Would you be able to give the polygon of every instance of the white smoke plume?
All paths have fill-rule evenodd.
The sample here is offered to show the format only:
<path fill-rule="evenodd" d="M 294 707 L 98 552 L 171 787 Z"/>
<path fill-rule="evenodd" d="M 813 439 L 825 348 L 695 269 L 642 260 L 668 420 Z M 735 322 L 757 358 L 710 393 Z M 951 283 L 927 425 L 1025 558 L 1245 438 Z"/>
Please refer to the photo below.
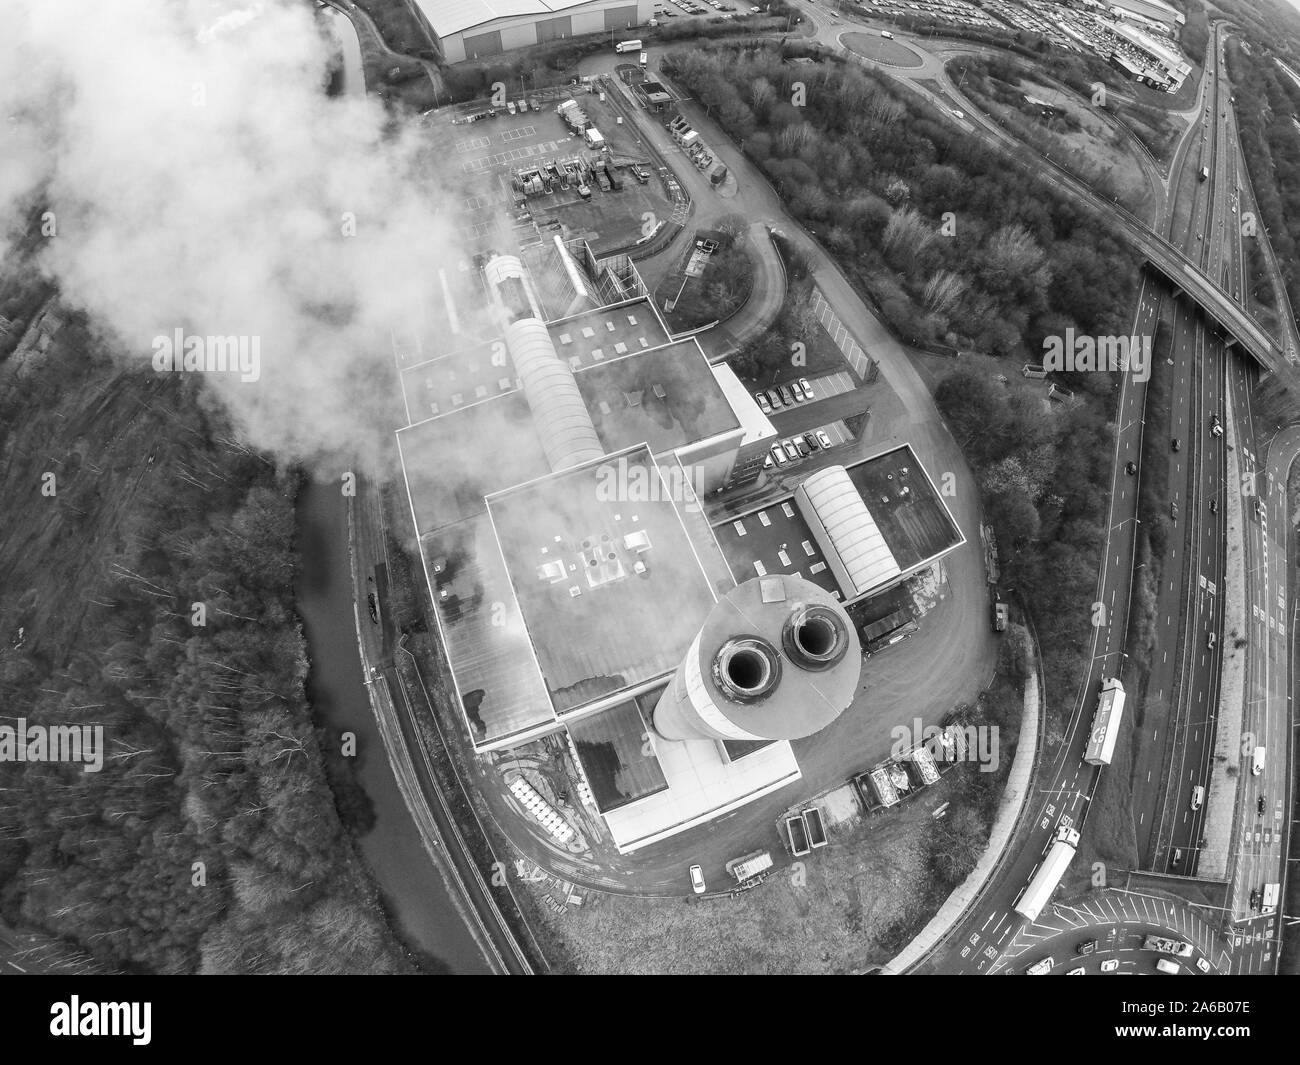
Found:
<path fill-rule="evenodd" d="M 244 439 L 290 460 L 355 455 L 371 469 L 400 418 L 400 397 L 392 387 L 390 329 L 410 322 L 437 289 L 439 267 L 455 270 L 461 259 L 451 215 L 438 213 L 449 196 L 428 179 L 428 146 L 417 126 L 396 130 L 373 99 L 325 94 L 334 48 L 309 4 L 295 0 L 0 0 L 0 254 L 35 206 L 49 215 L 37 266 L 58 284 L 64 303 L 83 311 L 126 357 L 152 363 L 154 338 L 174 334 L 259 337 L 260 378 L 250 383 L 231 373 L 202 375 L 232 413 Z"/>

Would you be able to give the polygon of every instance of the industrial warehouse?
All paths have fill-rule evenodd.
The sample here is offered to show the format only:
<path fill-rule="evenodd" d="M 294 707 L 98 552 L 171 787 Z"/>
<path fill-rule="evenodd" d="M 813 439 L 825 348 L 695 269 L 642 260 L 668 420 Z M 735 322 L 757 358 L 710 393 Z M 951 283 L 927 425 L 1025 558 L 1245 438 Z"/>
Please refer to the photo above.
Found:
<path fill-rule="evenodd" d="M 454 324 L 448 352 L 427 360 L 409 346 L 396 351 L 409 423 L 396 433 L 426 576 L 468 734 L 479 754 L 510 751 L 546 735 L 564 732 L 579 775 L 573 789 L 600 814 L 616 849 L 626 854 L 716 817 L 801 779 L 791 742 L 825 728 L 854 702 L 863 662 L 859 637 L 845 607 L 895 586 L 965 542 L 935 486 L 906 444 L 849 465 L 824 465 L 791 491 L 735 517 L 706 515 L 728 492 L 754 492 L 768 475 L 763 463 L 778 433 L 726 364 L 710 365 L 697 339 L 671 337 L 631 261 L 621 255 L 599 261 L 584 242 L 555 238 L 518 256 L 488 253 L 445 290 L 434 316 Z M 544 812 L 556 842 L 578 850 L 584 843 L 548 803 Z M 491 308 L 474 336 L 472 307 Z"/>
<path fill-rule="evenodd" d="M 626 30 L 649 22 L 654 5 L 651 0 L 488 0 L 417 0 L 413 7 L 423 19 L 447 63 L 453 63 L 497 54 L 509 50 L 585 34 Z"/>

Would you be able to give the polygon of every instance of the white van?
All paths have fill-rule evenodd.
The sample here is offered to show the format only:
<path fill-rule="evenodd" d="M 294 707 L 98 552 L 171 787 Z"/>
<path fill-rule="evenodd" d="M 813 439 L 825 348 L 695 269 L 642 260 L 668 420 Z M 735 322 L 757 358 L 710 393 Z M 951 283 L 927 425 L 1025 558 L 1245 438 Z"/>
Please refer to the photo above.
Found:
<path fill-rule="evenodd" d="M 1254 749 L 1252 765 L 1252 775 L 1259 775 L 1264 771 L 1266 749 L 1262 746 L 1258 746 Z"/>
<path fill-rule="evenodd" d="M 1156 963 L 1157 971 L 1163 974 L 1168 974 L 1177 975 L 1180 971 L 1178 964 L 1168 959 L 1161 958 Z"/>
<path fill-rule="evenodd" d="M 894 39 L 894 36 L 892 32 L 886 30 L 881 32 L 881 37 L 885 39 Z"/>
<path fill-rule="evenodd" d="M 1191 796 L 1191 809 L 1195 811 L 1199 810 L 1203 804 L 1205 797 L 1205 790 L 1204 786 L 1198 785 L 1193 788 Z"/>

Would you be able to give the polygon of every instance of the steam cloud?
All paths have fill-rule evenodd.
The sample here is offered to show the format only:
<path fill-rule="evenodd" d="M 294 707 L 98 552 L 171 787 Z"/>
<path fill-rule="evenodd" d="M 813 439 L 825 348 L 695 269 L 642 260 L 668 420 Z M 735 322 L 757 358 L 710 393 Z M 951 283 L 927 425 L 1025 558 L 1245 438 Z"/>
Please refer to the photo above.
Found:
<path fill-rule="evenodd" d="M 236 373 L 203 375 L 233 415 L 244 439 L 290 460 L 358 456 L 363 469 L 374 469 L 399 417 L 400 399 L 392 384 L 389 330 L 410 323 L 438 287 L 438 271 L 461 260 L 451 220 L 437 213 L 446 196 L 428 179 L 428 146 L 415 127 L 392 129 L 380 105 L 357 95 L 329 97 L 324 92 L 335 49 L 309 5 L 297 0 L 0 0 L 0 256 L 34 206 L 50 212 L 55 231 L 39 253 L 38 267 L 58 283 L 64 303 L 82 310 L 126 357 L 151 362 L 153 338 L 182 329 L 188 334 L 260 337 L 260 380 L 245 384 Z"/>

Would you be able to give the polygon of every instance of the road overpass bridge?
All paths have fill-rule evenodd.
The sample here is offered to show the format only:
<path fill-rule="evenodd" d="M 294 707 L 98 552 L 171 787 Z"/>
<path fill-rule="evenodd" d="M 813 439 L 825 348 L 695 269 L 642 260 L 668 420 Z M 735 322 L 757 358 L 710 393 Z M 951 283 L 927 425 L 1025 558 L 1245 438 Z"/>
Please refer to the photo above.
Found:
<path fill-rule="evenodd" d="M 1163 278 L 1174 290 L 1176 295 L 1184 295 L 1192 299 L 1219 329 L 1229 347 L 1237 347 L 1251 356 L 1267 371 L 1283 375 L 1296 370 L 1279 343 L 1269 335 L 1232 299 L 1203 273 L 1171 247 L 1167 249 L 1144 249 L 1146 265 Z"/>

